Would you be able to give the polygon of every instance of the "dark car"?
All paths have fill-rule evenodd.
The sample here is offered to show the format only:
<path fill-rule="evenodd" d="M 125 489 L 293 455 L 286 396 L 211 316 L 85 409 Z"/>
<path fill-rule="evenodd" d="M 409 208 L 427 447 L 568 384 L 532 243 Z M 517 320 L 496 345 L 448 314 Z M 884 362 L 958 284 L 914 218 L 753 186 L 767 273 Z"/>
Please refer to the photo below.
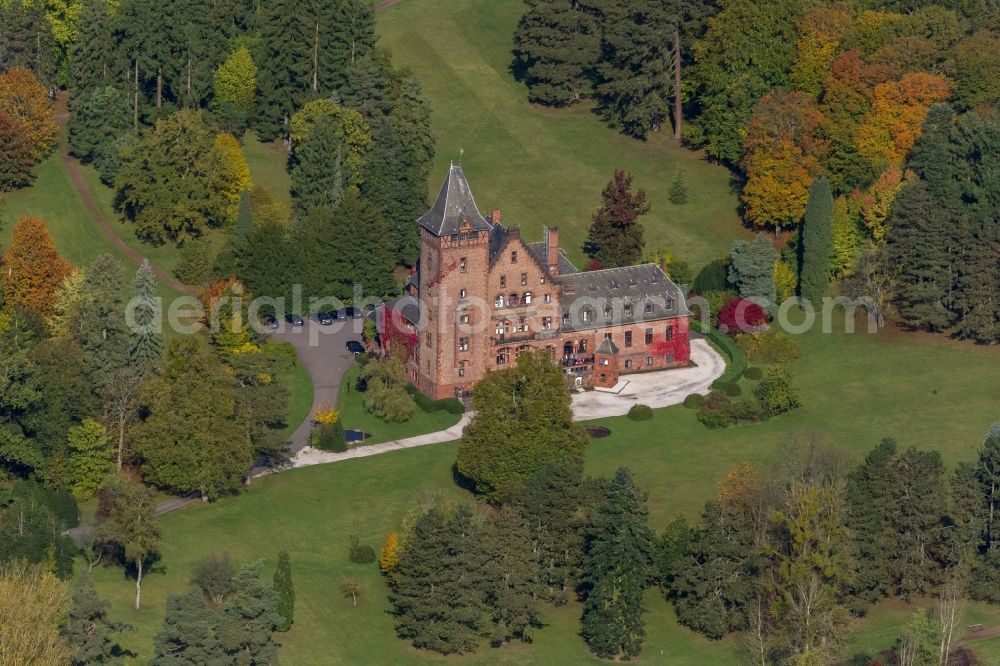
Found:
<path fill-rule="evenodd" d="M 265 317 L 265 323 L 266 327 L 270 330 L 277 330 L 279 327 L 279 323 L 276 317 L 272 315 Z"/>
<path fill-rule="evenodd" d="M 359 308 L 349 307 L 345 309 L 345 318 L 352 319 L 358 319 L 363 317 L 364 315 L 363 311 Z"/>
<path fill-rule="evenodd" d="M 285 321 L 290 324 L 294 327 L 302 327 L 304 324 L 303 318 L 297 314 L 285 314 Z"/>
<path fill-rule="evenodd" d="M 350 352 L 356 354 L 363 353 L 365 349 L 361 342 L 354 340 L 350 340 L 346 342 L 346 349 Z"/>
<path fill-rule="evenodd" d="M 321 312 L 317 314 L 317 319 L 320 324 L 325 326 L 330 325 L 334 322 L 336 318 L 336 314 L 332 312 Z"/>

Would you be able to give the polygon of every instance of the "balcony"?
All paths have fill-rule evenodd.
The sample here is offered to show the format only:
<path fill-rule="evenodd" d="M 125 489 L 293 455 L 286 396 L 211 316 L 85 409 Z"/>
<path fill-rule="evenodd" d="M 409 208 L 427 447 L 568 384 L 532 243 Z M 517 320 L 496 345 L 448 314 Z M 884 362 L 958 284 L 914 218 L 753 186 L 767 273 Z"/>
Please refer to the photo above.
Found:
<path fill-rule="evenodd" d="M 570 357 L 564 357 L 561 362 L 564 367 L 569 371 L 578 368 L 584 368 L 593 365 L 594 359 L 593 355 L 585 355 L 577 354 Z"/>
<path fill-rule="evenodd" d="M 490 339 L 495 346 L 501 346 L 530 341 L 536 339 L 536 334 L 531 331 L 525 331 L 523 332 L 515 332 L 494 336 Z"/>

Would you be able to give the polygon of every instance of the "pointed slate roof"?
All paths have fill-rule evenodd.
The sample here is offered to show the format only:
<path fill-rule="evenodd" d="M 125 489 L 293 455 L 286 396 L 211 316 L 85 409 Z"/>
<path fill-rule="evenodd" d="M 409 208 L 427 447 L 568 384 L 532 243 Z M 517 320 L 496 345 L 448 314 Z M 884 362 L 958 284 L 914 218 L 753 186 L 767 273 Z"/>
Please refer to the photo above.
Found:
<path fill-rule="evenodd" d="M 609 338 L 605 338 L 595 350 L 595 354 L 612 355 L 618 354 L 619 350 L 616 344 Z"/>
<path fill-rule="evenodd" d="M 463 218 L 467 218 L 473 230 L 480 231 L 489 231 L 493 228 L 479 212 L 461 166 L 452 164 L 432 209 L 419 218 L 418 223 L 424 228 L 439 237 L 458 233 Z"/>

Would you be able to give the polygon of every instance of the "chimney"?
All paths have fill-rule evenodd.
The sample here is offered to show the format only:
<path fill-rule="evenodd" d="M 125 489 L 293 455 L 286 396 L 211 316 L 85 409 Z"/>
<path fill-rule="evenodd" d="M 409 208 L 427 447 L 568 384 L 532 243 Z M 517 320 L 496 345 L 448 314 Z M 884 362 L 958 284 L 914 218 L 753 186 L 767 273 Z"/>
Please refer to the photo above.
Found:
<path fill-rule="evenodd" d="M 546 229 L 546 235 L 547 261 L 549 274 L 554 276 L 558 274 L 559 247 L 558 244 L 558 227 L 550 227 Z"/>
<path fill-rule="evenodd" d="M 519 225 L 514 225 L 508 229 L 508 237 L 511 239 L 520 239 L 520 230 Z"/>
<path fill-rule="evenodd" d="M 490 215 L 490 222 L 494 225 L 500 223 L 501 217 L 501 213 L 500 209 L 493 209 Z"/>

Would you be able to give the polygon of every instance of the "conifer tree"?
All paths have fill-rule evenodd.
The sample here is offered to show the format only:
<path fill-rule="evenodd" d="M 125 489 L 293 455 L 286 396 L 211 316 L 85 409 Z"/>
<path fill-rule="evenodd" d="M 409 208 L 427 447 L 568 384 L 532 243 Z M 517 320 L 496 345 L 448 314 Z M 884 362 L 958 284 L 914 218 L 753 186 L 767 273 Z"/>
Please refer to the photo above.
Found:
<path fill-rule="evenodd" d="M 72 149 L 72 154 L 86 162 L 95 161 L 119 137 L 128 132 L 131 126 L 131 110 L 128 100 L 121 91 L 110 86 L 101 86 L 96 88 L 81 90 L 80 94 L 74 98 L 73 109 L 68 127 L 70 144 Z"/>
<path fill-rule="evenodd" d="M 156 279 L 148 260 L 144 258 L 142 263 L 137 270 L 133 282 L 133 298 L 131 310 L 133 320 L 130 327 L 129 365 L 141 374 L 157 369 L 162 362 L 163 342 L 161 315 L 161 308 L 158 296 Z"/>
<path fill-rule="evenodd" d="M 822 176 L 814 180 L 811 188 L 802 225 L 802 232 L 800 248 L 801 255 L 800 290 L 802 297 L 809 300 L 815 307 L 819 307 L 826 292 L 830 281 L 830 268 L 833 251 L 832 220 L 832 197 L 828 180 Z"/>
<path fill-rule="evenodd" d="M 290 629 L 294 621 L 295 593 L 291 570 L 290 560 L 287 550 L 282 549 L 279 554 L 277 565 L 273 577 L 273 588 L 277 596 L 276 612 L 279 618 L 275 627 L 277 631 L 284 632 Z"/>
<path fill-rule="evenodd" d="M 129 363 L 130 342 L 125 320 L 124 283 L 124 272 L 120 263 L 109 254 L 102 254 L 87 269 L 82 287 L 83 301 L 81 309 L 79 329 L 80 344 L 85 351 L 91 367 L 91 377 L 97 386 L 103 387 L 114 373 Z"/>
<path fill-rule="evenodd" d="M 559 107 L 576 103 L 581 99 L 586 85 L 586 72 L 597 59 L 600 45 L 600 31 L 594 17 L 572 0 L 530 0 L 527 12 L 522 16 L 515 33 L 514 68 L 527 85 L 530 102 Z"/>
<path fill-rule="evenodd" d="M 383 124 L 386 116 L 391 110 L 392 102 L 388 88 L 389 84 L 382 72 L 370 56 L 356 60 L 347 70 L 346 81 L 338 91 L 339 95 L 344 106 L 353 109 L 361 114 L 369 126 L 377 128 Z"/>
<path fill-rule="evenodd" d="M 295 0 L 275 0 L 261 6 L 258 27 L 260 35 L 260 43 L 255 59 L 259 67 L 257 80 L 258 94 L 256 102 L 256 127 L 261 140 L 270 141 L 287 135 L 287 127 L 293 112 L 302 106 L 310 90 L 308 72 L 303 71 L 304 64 L 311 62 L 314 46 L 311 33 L 308 37 L 299 16 L 300 8 L 306 5 Z"/>
<path fill-rule="evenodd" d="M 99 597 L 88 574 L 84 573 L 76 581 L 72 590 L 72 601 L 66 624 L 62 629 L 63 635 L 72 651 L 72 666 L 87 666 L 114 662 L 118 646 L 113 637 L 129 627 L 123 623 L 110 620 L 108 614 L 111 605 L 107 600 Z"/>
<path fill-rule="evenodd" d="M 338 0 L 329 12 L 330 16 L 330 30 L 327 44 L 321 49 L 319 58 L 318 91 L 322 94 L 328 94 L 341 89 L 347 82 L 347 73 L 357 62 L 370 56 L 374 48 L 376 40 L 374 11 L 372 3 L 362 0 Z"/>
<path fill-rule="evenodd" d="M 632 175 L 622 170 L 615 170 L 614 176 L 605 187 L 602 193 L 602 206 L 594 213 L 592 222 L 584 248 L 585 253 L 604 268 L 610 268 L 633 265 L 641 258 L 644 244 L 643 235 L 643 228 L 638 218 L 649 211 L 650 205 L 646 199 L 646 193 L 641 189 L 634 193 L 631 191 Z"/>
<path fill-rule="evenodd" d="M 69 88 L 72 101 L 81 93 L 121 82 L 123 73 L 127 72 L 127 66 L 116 53 L 114 27 L 107 0 L 87 0 L 83 4 L 77 24 L 77 36 L 71 47 L 69 62 Z"/>
<path fill-rule="evenodd" d="M 205 605 L 203 593 L 196 587 L 192 586 L 182 594 L 168 597 L 163 627 L 154 638 L 154 656 L 150 666 L 202 666 L 206 664 L 227 663 L 227 657 L 221 641 L 216 633 L 217 613 Z"/>
<path fill-rule="evenodd" d="M 896 592 L 905 599 L 928 592 L 939 573 L 939 567 L 946 563 L 943 551 L 945 505 L 944 468 L 940 453 L 936 451 L 921 451 L 911 447 L 896 459 L 896 484 L 893 495 L 893 510 L 890 516 L 890 523 L 896 531 L 889 571 Z"/>
<path fill-rule="evenodd" d="M 582 622 L 582 634 L 590 649 L 601 658 L 626 659 L 639 656 L 645 636 L 645 628 L 643 618 L 643 595 L 652 575 L 653 535 L 647 524 L 648 513 L 645 497 L 635 485 L 630 472 L 625 468 L 619 468 L 607 487 L 607 494 L 598 505 L 587 530 L 584 551 L 582 582 L 586 590 Z"/>
<path fill-rule="evenodd" d="M 296 146 L 295 153 L 296 163 L 291 173 L 293 205 L 296 218 L 302 220 L 312 209 L 322 206 L 333 208 L 340 204 L 341 199 L 344 195 L 345 183 L 343 169 L 345 147 L 338 138 L 335 123 L 329 116 L 321 116 L 315 123 L 307 136 Z"/>
<path fill-rule="evenodd" d="M 495 646 L 505 644 L 516 638 L 525 642 L 531 642 L 533 629 L 541 626 L 537 599 L 540 591 L 538 561 L 533 555 L 533 534 L 527 521 L 519 512 L 509 509 L 502 509 L 489 516 L 483 526 L 483 537 L 479 552 L 482 556 L 482 563 L 476 565 L 483 580 L 484 602 L 491 612 L 492 628 L 491 643 Z"/>
<path fill-rule="evenodd" d="M 683 176 L 682 171 L 678 169 L 672 182 L 669 192 L 669 199 L 672 204 L 680 206 L 688 203 L 688 188 Z"/>
<path fill-rule="evenodd" d="M 736 286 L 741 297 L 753 299 L 766 308 L 773 308 L 776 301 L 776 287 L 774 277 L 774 266 L 779 256 L 771 241 L 762 234 L 758 234 L 751 243 L 742 240 L 735 243 L 731 252 L 731 261 L 729 269 L 729 281 Z"/>
<path fill-rule="evenodd" d="M 0 72 L 20 67 L 29 69 L 52 90 L 57 86 L 62 61 L 51 23 L 46 15 L 46 4 L 29 0 L 12 0 L 0 7 Z"/>
<path fill-rule="evenodd" d="M 256 224 L 248 237 L 245 247 L 234 247 L 235 257 L 236 275 L 249 291 L 256 296 L 280 297 L 290 293 L 290 287 L 299 271 L 293 257 L 295 251 L 288 236 L 287 229 L 276 221 L 268 220 L 260 224 Z"/>
<path fill-rule="evenodd" d="M 235 663 L 262 664 L 273 664 L 278 662 L 279 645 L 273 639 L 274 628 L 283 618 L 277 613 L 278 593 L 261 581 L 261 561 L 240 567 L 233 581 L 234 590 L 221 609 L 216 632 L 225 651 Z"/>

